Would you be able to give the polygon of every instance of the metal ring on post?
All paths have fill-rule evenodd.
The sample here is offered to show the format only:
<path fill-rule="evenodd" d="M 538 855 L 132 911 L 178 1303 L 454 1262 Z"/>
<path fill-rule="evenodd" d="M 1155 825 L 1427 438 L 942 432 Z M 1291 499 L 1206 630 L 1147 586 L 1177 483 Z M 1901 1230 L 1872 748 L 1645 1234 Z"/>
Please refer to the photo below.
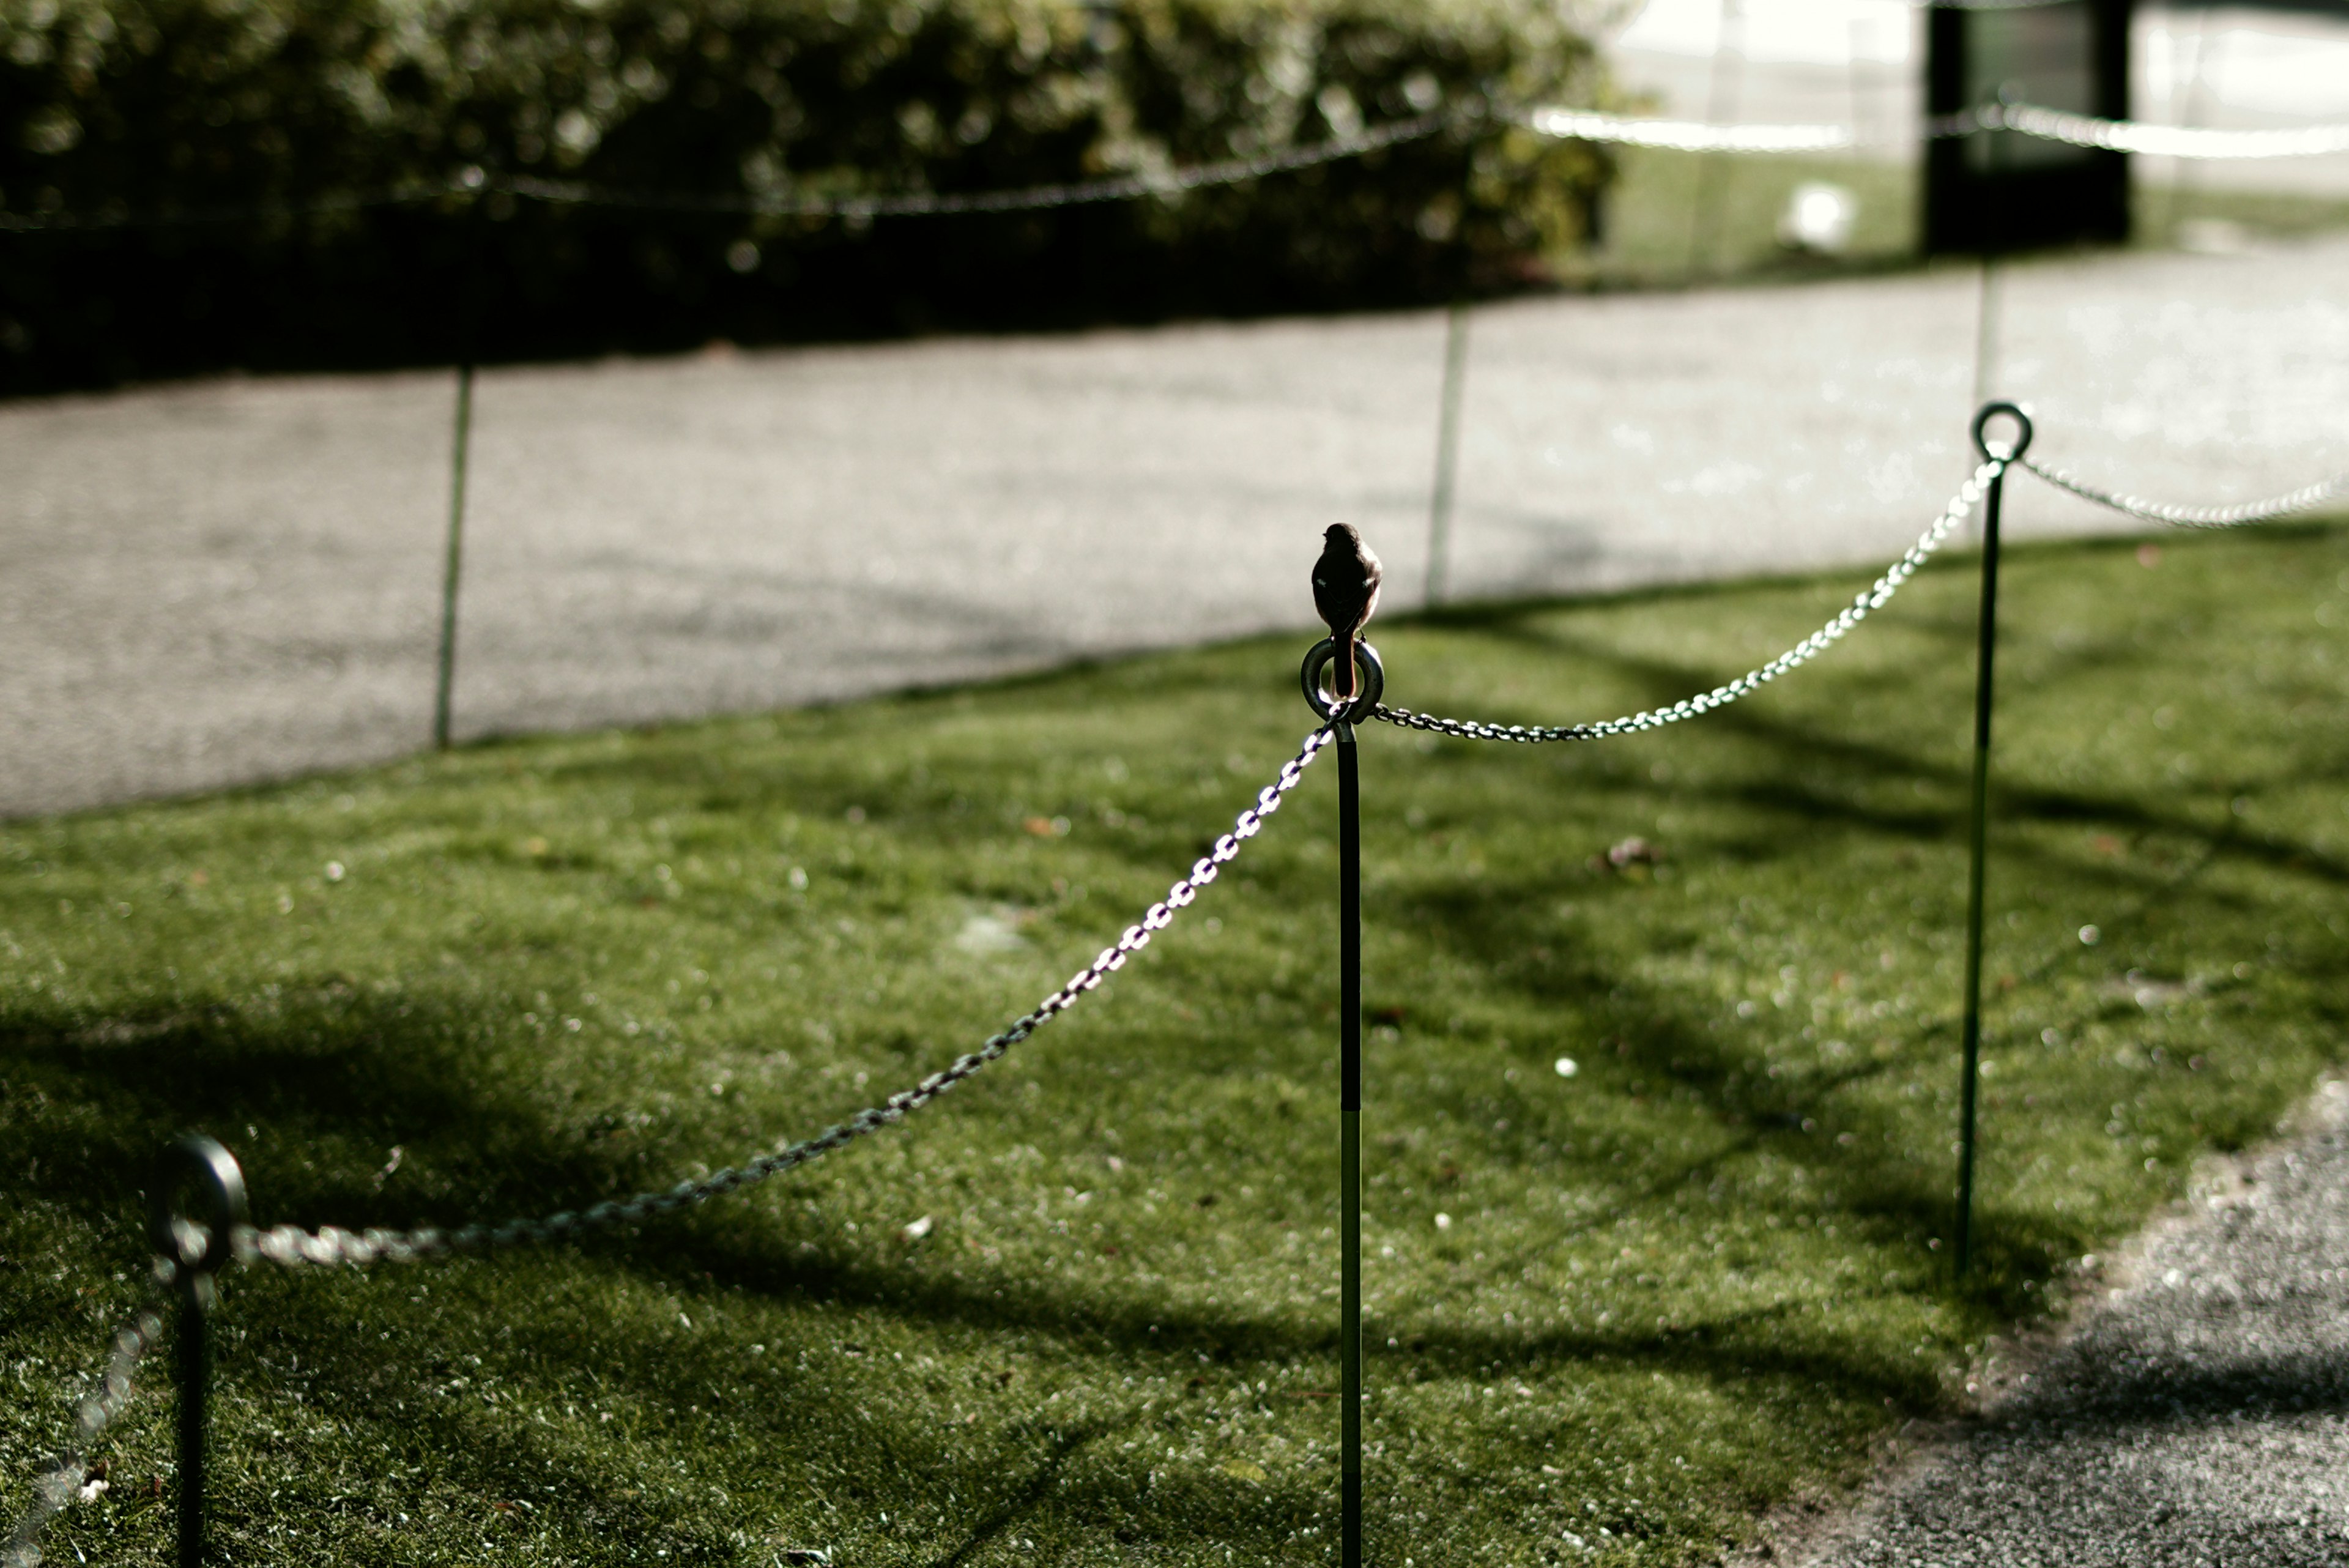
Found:
<path fill-rule="evenodd" d="M 2031 442 L 2034 427 L 2027 412 L 2014 402 L 1995 400 L 1982 406 L 1971 423 L 1971 439 L 1985 461 L 2013 462 L 2020 460 Z M 1987 440 L 1986 430 L 1990 420 L 2002 415 L 2012 418 L 2019 427 L 2019 435 L 2011 449 L 1993 452 Z"/>
<path fill-rule="evenodd" d="M 157 1251 L 184 1271 L 199 1275 L 217 1273 L 232 1259 L 235 1231 L 246 1221 L 246 1191 L 239 1165 L 222 1144 L 204 1135 L 190 1133 L 175 1141 L 158 1163 L 149 1194 L 149 1235 Z M 181 1218 L 171 1210 L 175 1184 L 190 1176 L 203 1189 L 210 1211 L 209 1230 Z"/>
<path fill-rule="evenodd" d="M 1324 696 L 1319 683 L 1324 670 L 1336 659 L 1337 650 L 1334 639 L 1324 639 L 1309 651 L 1300 669 L 1300 684 L 1306 701 L 1326 723 L 1360 723 L 1369 719 L 1383 695 L 1383 669 L 1375 649 L 1365 640 L 1356 639 L 1357 660 L 1362 676 L 1361 689 L 1352 702 L 1341 708 L 1334 695 Z"/>

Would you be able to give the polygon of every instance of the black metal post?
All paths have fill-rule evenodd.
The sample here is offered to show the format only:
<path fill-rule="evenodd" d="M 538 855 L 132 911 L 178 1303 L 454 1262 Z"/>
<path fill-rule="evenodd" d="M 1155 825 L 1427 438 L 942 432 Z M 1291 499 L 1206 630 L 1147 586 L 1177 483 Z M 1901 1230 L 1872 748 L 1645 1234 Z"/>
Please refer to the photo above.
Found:
<path fill-rule="evenodd" d="M 460 574 L 474 366 L 469 360 L 459 367 L 453 440 L 450 519 L 446 543 L 435 695 L 433 738 L 436 749 L 447 751 L 451 743 L 451 713 L 458 597 Z"/>
<path fill-rule="evenodd" d="M 1455 303 L 1448 312 L 1445 357 L 1440 404 L 1435 477 L 1432 497 L 1425 600 L 1431 606 L 1442 603 L 1448 590 L 1448 539 L 1455 493 L 1459 431 L 1463 403 L 1470 314 L 1466 304 Z"/>
<path fill-rule="evenodd" d="M 433 735 L 435 749 L 445 751 L 450 748 L 458 601 L 461 573 L 463 527 L 467 493 L 473 385 L 485 292 L 483 256 L 486 242 L 481 193 L 487 183 L 485 172 L 477 166 L 466 170 L 462 183 L 472 194 L 465 214 L 458 313 L 459 358 L 452 443 L 450 520 L 446 539 L 436 675 Z"/>
<path fill-rule="evenodd" d="M 1722 0 L 1715 47 L 1712 60 L 1707 109 L 1708 120 L 1717 125 L 1734 119 L 1742 80 L 1744 21 L 1743 0 Z M 1718 187 L 1728 161 L 1722 152 L 1711 151 L 1699 154 L 1692 220 L 1689 274 L 1700 277 L 1713 270 L 1713 253 L 1721 198 Z"/>
<path fill-rule="evenodd" d="M 1360 842 L 1358 753 L 1351 723 L 1341 722 L 1335 726 L 1339 767 L 1340 921 L 1341 1010 L 1340 1031 L 1341 1336 L 1342 1568 L 1361 1568 L 1362 1542 L 1360 1120 L 1362 1080 Z"/>
<path fill-rule="evenodd" d="M 1973 421 L 1972 440 L 1985 460 L 2002 463 L 1991 480 L 1985 500 L 1980 600 L 1970 827 L 1970 860 L 1962 1031 L 1961 1125 L 1954 1270 L 1963 1279 L 1971 1269 L 1980 1039 L 1980 1003 L 1986 867 L 1987 794 L 1991 750 L 1997 588 L 2000 558 L 2003 464 L 2022 456 L 2031 439 L 2033 426 L 2024 411 L 2009 401 L 1985 403 Z M 2012 447 L 1992 452 L 1984 436 L 1988 421 L 2002 415 L 2015 421 L 2020 431 Z"/>
<path fill-rule="evenodd" d="M 150 1241 L 172 1265 L 180 1307 L 175 1345 L 178 1381 L 177 1568 L 202 1568 L 205 1529 L 205 1469 L 210 1365 L 206 1316 L 214 1299 L 214 1276 L 233 1257 L 235 1231 L 245 1220 L 245 1194 L 241 1170 L 226 1149 L 212 1138 L 190 1133 L 173 1143 L 160 1163 L 149 1192 Z M 191 1180 L 207 1198 L 209 1226 L 199 1226 L 179 1216 L 172 1206 L 177 1188 Z"/>
<path fill-rule="evenodd" d="M 175 1344 L 178 1386 L 178 1432 L 177 1563 L 180 1568 L 202 1568 L 204 1542 L 205 1439 L 207 1435 L 210 1365 L 206 1314 L 214 1294 L 212 1275 L 183 1269 L 178 1283 L 179 1312 Z"/>
<path fill-rule="evenodd" d="M 1991 387 L 1997 381 L 2002 297 L 2000 263 L 2003 207 L 2007 195 L 1998 185 L 2002 147 L 1999 131 L 1986 129 L 1974 132 L 1985 138 L 1987 207 L 1983 219 L 1974 370 L 1973 398 L 1979 408 L 1991 397 Z M 2002 99 L 1978 111 L 1987 117 L 1992 109 L 2004 108 Z"/>
<path fill-rule="evenodd" d="M 1346 703 L 1321 691 L 1320 675 L 1336 659 L 1335 641 L 1324 640 L 1308 653 L 1299 675 L 1306 700 L 1330 729 L 1337 745 L 1339 774 L 1340 924 L 1340 1232 L 1341 1568 L 1361 1568 L 1362 1553 L 1361 1222 L 1361 1123 L 1362 1068 L 1359 762 L 1353 722 L 1371 714 L 1383 693 L 1383 669 L 1374 647 L 1356 643 L 1360 679 L 1353 700 Z"/>

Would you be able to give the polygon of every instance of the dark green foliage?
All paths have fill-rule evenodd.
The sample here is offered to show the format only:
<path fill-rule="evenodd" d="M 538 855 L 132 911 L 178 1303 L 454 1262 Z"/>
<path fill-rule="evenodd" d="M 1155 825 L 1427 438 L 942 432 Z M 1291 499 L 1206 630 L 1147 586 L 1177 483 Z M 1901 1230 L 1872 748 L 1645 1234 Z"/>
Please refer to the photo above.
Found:
<path fill-rule="evenodd" d="M 221 220 L 0 235 L 0 390 L 221 368 L 352 365 L 678 347 L 722 335 L 750 340 L 1438 299 L 1523 279 L 1540 254 L 1579 238 L 1608 166 L 1597 153 L 1495 128 L 1483 104 L 1593 97 L 1599 86 L 1590 47 L 1534 0 L 1128 0 L 1090 8 L 1015 0 L 0 0 L 0 211 Z M 1408 117 L 1435 104 L 1462 111 L 1459 126 L 1426 141 L 1226 189 L 1039 213 L 847 222 L 554 205 L 508 195 L 380 201 L 398 190 L 443 192 L 472 168 L 669 197 L 987 191 L 1248 157 Z M 321 216 L 252 213 L 349 202 Z"/>

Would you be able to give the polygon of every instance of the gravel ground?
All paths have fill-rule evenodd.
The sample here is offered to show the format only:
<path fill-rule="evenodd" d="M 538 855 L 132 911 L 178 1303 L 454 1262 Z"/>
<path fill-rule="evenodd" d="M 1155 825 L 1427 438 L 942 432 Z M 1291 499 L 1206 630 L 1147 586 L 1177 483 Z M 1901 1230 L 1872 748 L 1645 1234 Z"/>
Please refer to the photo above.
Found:
<path fill-rule="evenodd" d="M 1417 313 L 495 369 L 479 379 L 456 701 L 460 736 L 659 720 L 833 700 L 1310 622 L 1305 573 L 1329 522 L 1360 524 L 1389 562 L 1389 607 L 1409 608 L 1423 591 L 1444 318 Z M 447 373 L 211 381 L 0 406 L 0 815 L 74 808 L 364 763 L 410 752 L 428 741 L 452 395 Z M 1537 595 L 1834 565 L 1863 574 L 1903 549 L 1967 471 L 1978 283 L 1968 268 L 1807 286 L 1516 301 L 1476 313 L 1470 350 L 1452 581 L 1466 595 Z M 2241 256 L 2110 255 L 2014 267 L 2005 287 L 2002 390 L 2036 401 L 2043 454 L 2147 494 L 2201 502 L 2259 496 L 2349 465 L 2349 238 Z M 2022 483 L 2010 513 L 2020 535 L 2113 525 L 2084 506 Z"/>
<path fill-rule="evenodd" d="M 2349 1563 L 2349 1084 L 2333 1083 L 2317 1101 L 2315 1131 L 2197 1187 L 2190 1214 L 2157 1228 L 2131 1255 L 2106 1267 L 2101 1296 L 2071 1335 L 2044 1356 L 2026 1357 L 1985 1400 L 1982 1419 L 1890 1479 L 1855 1515 L 1779 1559 L 1815 1568 L 2303 1568 Z"/>

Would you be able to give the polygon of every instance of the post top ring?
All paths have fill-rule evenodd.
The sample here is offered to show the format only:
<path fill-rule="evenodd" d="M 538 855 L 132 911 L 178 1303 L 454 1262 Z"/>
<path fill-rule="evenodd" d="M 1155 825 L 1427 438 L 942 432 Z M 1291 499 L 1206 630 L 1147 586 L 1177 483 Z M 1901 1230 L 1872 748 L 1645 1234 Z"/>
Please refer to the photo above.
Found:
<path fill-rule="evenodd" d="M 246 1221 L 246 1194 L 240 1166 L 224 1147 L 206 1135 L 189 1133 L 177 1139 L 158 1160 L 149 1192 L 149 1235 L 157 1251 L 182 1269 L 200 1274 L 215 1273 L 231 1260 L 235 1231 Z M 209 1210 L 208 1225 L 201 1227 L 181 1218 L 171 1210 L 175 1185 L 189 1178 L 202 1189 Z"/>
<path fill-rule="evenodd" d="M 1383 669 L 1376 649 L 1368 641 L 1356 639 L 1356 653 L 1363 679 L 1361 691 L 1351 703 L 1341 706 L 1333 695 L 1324 695 L 1320 684 L 1322 673 L 1337 658 L 1335 639 L 1324 639 L 1309 651 L 1300 669 L 1300 685 L 1306 701 L 1324 723 L 1359 723 L 1370 718 L 1383 695 Z"/>
<path fill-rule="evenodd" d="M 2031 442 L 2033 433 L 2033 423 L 2025 409 L 2012 401 L 2001 400 L 1984 403 L 1971 423 L 1971 438 L 1978 451 L 1987 461 L 2012 462 L 2020 460 Z M 2012 447 L 1993 452 L 1987 438 L 1987 425 L 1999 415 L 2013 419 L 2020 429 Z"/>

